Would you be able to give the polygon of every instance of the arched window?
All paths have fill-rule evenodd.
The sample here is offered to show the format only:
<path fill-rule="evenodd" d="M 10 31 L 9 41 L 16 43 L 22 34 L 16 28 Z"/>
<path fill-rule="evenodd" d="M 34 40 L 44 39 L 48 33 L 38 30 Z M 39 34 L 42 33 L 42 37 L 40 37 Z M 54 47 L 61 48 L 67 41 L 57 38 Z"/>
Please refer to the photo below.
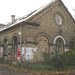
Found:
<path fill-rule="evenodd" d="M 47 37 L 43 35 L 39 36 L 37 39 L 38 45 L 37 45 L 38 57 L 37 55 L 38 61 L 42 62 L 43 61 L 44 61 L 42 54 L 42 52 L 47 52 L 48 54 L 49 49 L 48 51 L 49 46 L 48 48 L 48 43 L 49 41 Z M 40 58 L 39 59 L 39 57 L 40 57 Z"/>
<path fill-rule="evenodd" d="M 48 39 L 44 36 L 40 36 L 38 40 L 38 49 L 42 52 L 48 51 Z"/>
<path fill-rule="evenodd" d="M 59 37 L 56 41 L 56 52 L 58 55 L 62 54 L 63 50 L 63 40 L 60 38 Z"/>
<path fill-rule="evenodd" d="M 17 55 L 17 51 L 18 41 L 16 36 L 14 36 L 13 41 L 14 52 L 15 58 Z"/>
<path fill-rule="evenodd" d="M 73 51 L 74 47 L 74 40 L 71 40 L 69 43 L 69 49 L 72 49 Z"/>

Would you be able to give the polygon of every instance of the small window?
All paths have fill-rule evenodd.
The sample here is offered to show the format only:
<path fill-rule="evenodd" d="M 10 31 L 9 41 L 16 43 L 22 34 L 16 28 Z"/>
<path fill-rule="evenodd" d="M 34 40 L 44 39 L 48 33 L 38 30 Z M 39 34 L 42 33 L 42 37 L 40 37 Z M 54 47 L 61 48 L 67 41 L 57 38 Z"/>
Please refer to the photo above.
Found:
<path fill-rule="evenodd" d="M 5 45 L 6 44 L 8 44 L 8 41 L 6 37 L 4 40 Z"/>
<path fill-rule="evenodd" d="M 72 49 L 73 51 L 74 47 L 74 40 L 71 40 L 69 43 L 69 49 Z"/>

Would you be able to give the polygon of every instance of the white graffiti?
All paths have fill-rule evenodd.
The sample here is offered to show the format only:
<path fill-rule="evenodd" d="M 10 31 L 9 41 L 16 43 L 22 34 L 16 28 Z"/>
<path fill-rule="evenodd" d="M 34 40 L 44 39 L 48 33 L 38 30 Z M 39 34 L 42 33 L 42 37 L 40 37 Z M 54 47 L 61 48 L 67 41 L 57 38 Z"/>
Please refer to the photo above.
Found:
<path fill-rule="evenodd" d="M 22 47 L 21 54 L 22 61 L 23 60 L 32 60 L 34 56 L 33 52 L 37 52 L 37 46 L 36 48 L 28 47 Z"/>

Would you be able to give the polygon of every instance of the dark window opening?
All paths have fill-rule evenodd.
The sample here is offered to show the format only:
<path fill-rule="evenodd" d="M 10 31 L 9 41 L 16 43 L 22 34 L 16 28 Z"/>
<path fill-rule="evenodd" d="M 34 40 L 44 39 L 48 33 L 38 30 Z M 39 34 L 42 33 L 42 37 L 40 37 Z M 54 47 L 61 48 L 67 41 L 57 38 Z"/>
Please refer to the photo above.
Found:
<path fill-rule="evenodd" d="M 15 58 L 17 55 L 17 47 L 18 43 L 17 45 L 18 41 L 16 35 L 13 39 L 13 40 L 14 52 Z"/>
<path fill-rule="evenodd" d="M 63 51 L 63 43 L 62 39 L 57 39 L 56 42 L 56 53 L 59 55 L 61 55 Z"/>
<path fill-rule="evenodd" d="M 72 51 L 75 47 L 74 48 L 75 45 L 73 40 L 72 39 L 69 43 L 69 49 L 72 49 Z"/>

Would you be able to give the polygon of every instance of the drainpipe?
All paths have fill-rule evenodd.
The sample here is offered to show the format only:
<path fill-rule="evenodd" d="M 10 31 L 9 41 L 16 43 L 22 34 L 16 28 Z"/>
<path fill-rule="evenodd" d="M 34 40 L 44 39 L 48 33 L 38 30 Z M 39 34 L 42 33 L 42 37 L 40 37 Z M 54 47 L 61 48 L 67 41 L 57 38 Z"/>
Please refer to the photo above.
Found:
<path fill-rule="evenodd" d="M 20 63 L 22 62 L 21 56 L 22 54 L 22 24 L 21 22 L 20 30 L 21 34 L 20 35 L 20 49 L 21 47 L 20 56 L 20 60 L 21 58 Z"/>
<path fill-rule="evenodd" d="M 20 48 L 22 48 L 22 24 L 21 22 L 20 33 L 21 31 L 20 40 Z"/>
<path fill-rule="evenodd" d="M 21 63 L 22 58 L 21 60 L 22 48 L 22 24 L 21 22 L 20 28 L 20 32 L 18 34 L 20 37 L 20 49 L 21 47 L 20 54 L 20 58 L 19 62 Z"/>

